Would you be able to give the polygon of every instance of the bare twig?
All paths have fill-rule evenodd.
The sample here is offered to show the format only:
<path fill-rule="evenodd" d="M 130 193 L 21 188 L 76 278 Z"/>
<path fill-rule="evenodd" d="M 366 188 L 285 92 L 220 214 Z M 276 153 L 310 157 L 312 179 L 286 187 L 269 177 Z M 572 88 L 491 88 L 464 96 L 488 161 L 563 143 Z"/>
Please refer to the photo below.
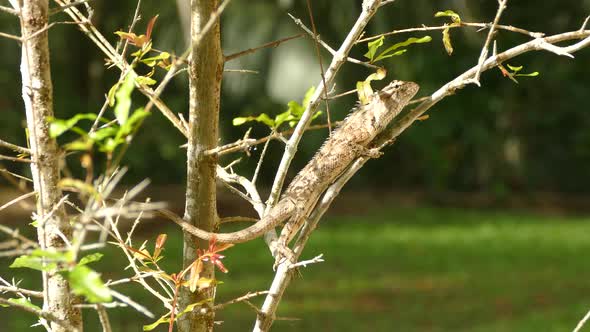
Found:
<path fill-rule="evenodd" d="M 590 311 L 588 311 L 584 317 L 580 320 L 573 331 L 574 332 L 579 332 L 590 318 Z"/>
<path fill-rule="evenodd" d="M 95 307 L 96 310 L 99 318 L 99 320 L 103 329 L 103 332 L 112 332 L 112 330 L 107 311 L 106 311 L 105 307 L 101 304 L 96 304 Z"/>
<path fill-rule="evenodd" d="M 459 24 L 436 26 L 425 26 L 418 28 L 412 28 L 396 30 L 389 32 L 363 38 L 356 41 L 356 43 L 361 43 L 371 41 L 379 38 L 398 34 L 414 32 L 420 32 L 438 30 L 443 30 L 447 28 L 456 29 L 454 28 L 468 27 L 472 27 L 482 29 L 490 28 L 492 25 L 492 23 L 485 23 L 463 22 L 463 21 Z M 527 35 L 533 38 L 539 38 L 544 37 L 545 34 L 540 32 L 534 32 L 512 26 L 496 24 L 496 29 L 505 30 L 521 34 Z"/>
<path fill-rule="evenodd" d="M 0 160 L 5 160 L 15 162 L 28 163 L 32 163 L 33 161 L 29 159 L 20 158 L 8 156 L 2 155 L 0 155 Z"/>
<path fill-rule="evenodd" d="M 262 45 L 257 47 L 251 48 L 238 52 L 225 56 L 224 57 L 224 61 L 227 62 L 231 61 L 242 56 L 244 56 L 255 52 L 261 49 L 266 48 L 276 47 L 285 42 L 288 41 L 302 37 L 305 34 L 299 34 L 284 38 L 271 42 Z"/>
<path fill-rule="evenodd" d="M 16 10 L 9 7 L 4 6 L 0 6 L 0 11 L 5 12 L 9 14 L 17 16 L 19 15 L 19 11 Z"/>
<path fill-rule="evenodd" d="M 0 207 L 0 211 L 1 211 L 10 206 L 19 202 L 35 195 L 36 195 L 36 192 L 34 191 L 22 195 L 16 198 L 15 198 L 1 206 Z"/>
<path fill-rule="evenodd" d="M 59 7 L 51 9 L 49 12 L 49 16 L 62 12 L 71 7 L 77 6 L 82 4 L 90 2 L 92 0 L 77 0 L 79 1 L 72 2 L 68 4 L 63 5 L 59 5 Z"/>
<path fill-rule="evenodd" d="M 317 42 L 334 56 L 336 54 L 336 50 L 335 50 L 325 42 L 321 38 L 315 34 L 299 19 L 290 14 L 288 14 L 294 22 L 297 25 L 309 35 Z M 375 65 L 347 56 L 346 61 L 373 69 L 378 69 L 379 67 Z"/>
<path fill-rule="evenodd" d="M 30 155 L 31 154 L 31 150 L 30 149 L 19 146 L 5 141 L 0 139 L 0 146 L 13 150 L 13 151 L 21 153 Z"/>
<path fill-rule="evenodd" d="M 478 60 L 478 69 L 472 81 L 478 86 L 481 86 L 480 81 L 480 77 L 483 64 L 487 57 L 490 43 L 493 38 L 500 18 L 502 14 L 506 7 L 507 0 L 498 0 L 499 4 L 497 12 L 493 22 L 489 29 L 487 37 L 482 48 L 480 56 Z"/>
<path fill-rule="evenodd" d="M 249 292 L 246 294 L 242 296 L 226 302 L 224 303 L 218 304 L 213 307 L 213 311 L 218 311 L 223 309 L 228 306 L 236 303 L 243 302 L 255 297 L 262 295 L 268 294 L 268 291 L 259 291 L 255 292 Z"/>
<path fill-rule="evenodd" d="M 21 304 L 10 301 L 4 298 L 0 298 L 0 304 L 9 306 L 28 312 L 45 319 L 56 323 L 69 330 L 73 331 L 77 331 L 77 329 L 71 326 L 65 321 L 55 316 L 53 313 L 38 309 L 34 307 Z"/>

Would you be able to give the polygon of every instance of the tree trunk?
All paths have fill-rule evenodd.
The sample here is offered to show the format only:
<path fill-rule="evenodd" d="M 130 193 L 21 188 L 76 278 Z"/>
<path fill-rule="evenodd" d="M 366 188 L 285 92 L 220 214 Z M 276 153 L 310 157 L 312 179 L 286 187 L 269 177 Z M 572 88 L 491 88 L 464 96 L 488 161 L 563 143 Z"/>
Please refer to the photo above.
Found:
<path fill-rule="evenodd" d="M 37 193 L 37 204 L 38 238 L 41 248 L 49 250 L 60 250 L 66 246 L 61 236 L 71 240 L 72 230 L 63 207 L 55 208 L 62 197 L 58 184 L 60 177 L 58 147 L 56 141 L 49 136 L 47 118 L 53 115 L 52 85 L 47 31 L 38 32 L 46 28 L 48 20 L 48 0 L 25 0 L 21 9 L 21 34 L 26 40 L 22 46 L 21 70 L 22 78 L 22 92 L 25 105 L 30 147 L 32 152 L 32 161 L 31 168 L 34 184 L 34 188 Z M 50 312 L 78 331 L 82 331 L 82 319 L 80 309 L 74 308 L 75 298 L 70 291 L 69 283 L 60 275 L 54 272 L 43 273 L 44 310 Z M 51 323 L 52 331 L 57 332 L 71 332 L 71 330 L 56 323 Z M 34 34 L 34 38 L 27 38 Z"/>
<path fill-rule="evenodd" d="M 204 230 L 215 231 L 217 217 L 216 204 L 216 189 L 215 185 L 217 158 L 204 156 L 204 151 L 217 147 L 218 135 L 218 125 L 220 90 L 223 68 L 223 58 L 221 50 L 219 22 L 205 35 L 198 46 L 192 49 L 189 73 L 190 99 L 189 122 L 189 136 L 187 156 L 187 181 L 186 202 L 184 218 L 193 225 Z M 194 42 L 218 4 L 218 0 L 191 0 L 191 41 Z M 203 310 L 197 310 L 191 314 L 182 316 L 178 323 L 179 331 L 183 332 L 212 331 L 214 315 L 211 311 L 203 315 Z M 185 233 L 184 242 L 183 262 L 185 267 L 195 261 L 197 248 L 207 248 L 208 243 Z M 187 288 L 183 288 L 180 297 L 180 309 L 189 304 L 213 297 L 215 292 L 213 288 L 199 294 L 192 294 Z M 214 278 L 214 273 L 212 264 L 206 264 L 201 277 Z"/>

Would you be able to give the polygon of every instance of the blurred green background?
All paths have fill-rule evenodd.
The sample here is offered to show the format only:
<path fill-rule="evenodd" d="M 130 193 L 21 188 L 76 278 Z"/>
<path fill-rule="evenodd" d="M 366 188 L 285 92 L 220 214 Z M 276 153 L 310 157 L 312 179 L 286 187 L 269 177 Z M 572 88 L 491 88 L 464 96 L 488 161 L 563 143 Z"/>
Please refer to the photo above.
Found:
<path fill-rule="evenodd" d="M 382 158 L 369 162 L 348 185 L 342 200 L 311 242 L 307 256 L 325 253 L 328 262 L 303 270 L 303 278 L 295 281 L 279 314 L 303 320 L 276 322 L 276 330 L 374 331 L 570 331 L 590 306 L 589 286 L 585 278 L 590 270 L 582 255 L 590 249 L 587 198 L 590 193 L 590 116 L 588 112 L 590 50 L 582 50 L 571 59 L 544 52 L 528 53 L 507 63 L 541 75 L 512 82 L 495 69 L 482 74 L 482 88 L 469 86 L 430 109 L 430 119 L 415 124 L 401 136 Z M 308 88 L 320 82 L 320 70 L 311 39 L 302 38 L 228 62 L 226 69 L 257 70 L 258 74 L 224 73 L 221 116 L 222 144 L 241 138 L 248 126 L 232 127 L 233 117 L 284 112 L 290 99 L 300 102 Z M 120 72 L 104 67 L 104 55 L 72 25 L 58 25 L 49 30 L 56 117 L 66 118 L 78 113 L 97 112 Z M 475 64 L 487 32 L 466 28 L 451 30 L 454 54 L 446 55 L 439 31 L 387 37 L 384 44 L 391 45 L 411 37 L 433 36 L 432 43 L 411 46 L 406 54 L 385 61 L 389 79 L 415 80 L 422 86 L 418 98 L 429 94 Z M 172 186 L 176 194 L 166 197 L 176 208 L 182 207 L 186 159 L 182 136 L 158 112 L 146 120 L 123 161 L 130 169 L 125 179 L 131 184 L 150 177 L 154 194 Z M 309 25 L 305 2 L 300 0 L 233 1 L 222 16 L 222 42 L 225 55 L 301 32 L 286 14 L 291 13 Z M 497 1 L 398 1 L 380 10 L 366 31 L 367 36 L 402 28 L 440 25 L 447 20 L 433 17 L 436 11 L 452 9 L 468 22 L 490 22 L 495 14 Z M 590 10 L 590 1 L 521 1 L 510 1 L 501 23 L 550 34 L 579 29 Z M 25 146 L 24 119 L 19 72 L 20 48 L 16 42 L 0 38 L 0 138 Z M 220 301 L 269 285 L 271 259 L 260 240 L 228 251 L 226 283 L 220 287 Z M 148 18 L 160 14 L 153 33 L 154 47 L 179 54 L 185 49 L 185 38 L 176 2 L 143 1 L 137 33 L 143 33 Z M 323 40 L 336 49 L 359 14 L 361 0 L 312 1 L 317 28 Z M 136 2 L 96 0 L 93 21 L 113 44 L 119 39 L 113 32 L 128 28 Z M 173 111 L 187 116 L 188 100 L 187 79 L 182 74 L 168 86 L 163 98 Z M 171 272 L 179 267 L 180 239 L 174 228 L 143 227 L 139 239 L 154 239 L 158 232 L 170 233 L 167 250 Z M 219 315 L 225 323 L 220 330 L 237 331 L 250 328 L 254 313 L 242 304 Z M 306 163 L 327 135 L 327 129 L 306 134 L 290 172 L 292 176 Z M 336 92 L 348 91 L 371 73 L 364 67 L 347 63 L 337 78 Z M 270 184 L 284 147 L 281 142 L 272 142 L 259 179 L 263 187 Z M 126 308 L 111 311 L 115 331 L 138 331 L 141 317 Z M 0 317 L 14 326 L 0 325 L 0 331 L 25 331 L 34 319 L 9 309 L 0 309 Z M 119 277 L 125 265 L 116 249 L 106 251 L 110 258 L 96 266 L 106 279 Z M 260 147 L 246 154 L 224 157 L 223 164 L 242 157 L 235 171 L 251 176 L 260 153 Z M 330 102 L 332 119 L 343 119 L 356 100 L 354 95 Z M 500 30 L 497 36 L 499 52 L 529 39 L 524 36 Z M 39 275 L 30 271 L 6 271 L 10 260 L 1 258 L 0 275 L 36 279 Z M 0 13 L 0 31 L 19 35 L 18 20 Z M 26 222 L 29 211 L 17 216 L 0 213 L 0 222 L 14 226 Z M 0 205 L 13 198 L 8 184 L 0 179 Z M 147 305 L 153 301 L 135 287 L 129 287 L 133 298 Z M 82 175 L 77 154 L 67 158 L 74 174 Z M 2 163 L 2 167 L 28 175 L 26 166 Z M 260 137 L 268 134 L 268 129 L 255 123 L 251 136 Z M 362 60 L 367 44 L 358 44 L 351 56 Z M 221 215 L 232 210 L 232 200 L 219 206 Z M 95 313 L 87 312 L 89 328 L 97 325 Z M 144 96 L 134 94 L 136 107 L 146 103 Z M 330 61 L 329 53 L 322 51 L 324 66 Z M 63 13 L 52 20 L 67 20 Z"/>

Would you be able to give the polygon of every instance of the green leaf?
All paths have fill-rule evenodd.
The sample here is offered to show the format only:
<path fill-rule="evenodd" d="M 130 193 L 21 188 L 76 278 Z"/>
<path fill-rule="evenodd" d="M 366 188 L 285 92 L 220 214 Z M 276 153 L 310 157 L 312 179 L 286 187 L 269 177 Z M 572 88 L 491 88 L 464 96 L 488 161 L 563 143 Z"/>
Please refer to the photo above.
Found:
<path fill-rule="evenodd" d="M 70 285 L 74 294 L 85 296 L 88 301 L 92 303 L 107 302 L 113 301 L 109 288 L 105 286 L 101 279 L 99 274 L 91 269 L 84 265 L 76 265 L 71 271 L 63 273 L 70 283 Z"/>
<path fill-rule="evenodd" d="M 375 40 L 368 43 L 368 49 L 367 53 L 364 54 L 365 57 L 369 59 L 370 62 L 373 62 L 374 57 L 378 49 L 383 45 L 384 41 L 384 36 L 381 36 L 381 37 Z"/>
<path fill-rule="evenodd" d="M 118 128 L 114 127 L 105 127 L 94 132 L 89 135 L 89 138 L 95 141 L 102 141 L 106 138 L 115 136 L 118 131 Z"/>
<path fill-rule="evenodd" d="M 456 23 L 461 23 L 461 19 L 459 15 L 453 11 L 451 10 L 446 10 L 444 11 L 440 11 L 436 13 L 435 13 L 434 17 L 450 17 L 453 22 Z"/>
<path fill-rule="evenodd" d="M 159 318 L 157 321 L 151 324 L 143 326 L 143 331 L 151 331 L 157 327 L 158 325 L 166 323 L 169 323 L 170 319 L 168 316 L 170 316 L 170 313 L 167 313 Z"/>
<path fill-rule="evenodd" d="M 263 113 L 254 119 L 257 121 L 263 123 L 272 128 L 276 125 L 275 124 L 274 120 L 270 118 L 267 114 Z"/>
<path fill-rule="evenodd" d="M 232 125 L 235 126 L 239 126 L 249 121 L 250 118 L 248 117 L 237 117 L 232 120 Z"/>
<path fill-rule="evenodd" d="M 36 310 L 41 311 L 42 309 L 25 298 L 9 298 L 8 301 L 12 303 L 20 305 Z M 1 307 L 9 307 L 9 305 L 3 305 L 2 303 Z"/>
<path fill-rule="evenodd" d="M 506 64 L 507 67 L 515 73 L 516 73 L 524 68 L 522 67 L 524 66 L 512 66 L 508 64 Z"/>
<path fill-rule="evenodd" d="M 71 118 L 67 120 L 54 118 L 55 117 L 50 117 L 47 119 L 50 125 L 49 129 L 49 133 L 52 138 L 56 138 L 72 128 L 81 120 L 89 120 L 94 121 L 97 116 L 93 113 L 84 113 L 82 114 L 78 114 Z"/>
<path fill-rule="evenodd" d="M 78 265 L 84 265 L 88 264 L 92 262 L 99 261 L 103 256 L 103 254 L 99 253 L 94 253 L 85 256 L 79 260 Z"/>
<path fill-rule="evenodd" d="M 451 55 L 453 52 L 453 48 L 451 42 L 450 34 L 450 30 L 449 26 L 446 26 L 442 33 L 443 37 L 442 38 L 443 44 L 448 55 Z"/>
<path fill-rule="evenodd" d="M 137 76 L 135 80 L 138 84 L 142 85 L 146 85 L 150 86 L 156 84 L 157 82 L 157 81 L 149 77 L 143 76 Z"/>
<path fill-rule="evenodd" d="M 158 55 L 153 57 L 145 58 L 140 61 L 148 66 L 153 67 L 159 62 L 157 61 L 165 60 L 169 58 L 170 58 L 170 54 L 167 52 L 163 52 Z"/>
<path fill-rule="evenodd" d="M 150 112 L 145 111 L 143 107 L 136 109 L 128 120 L 119 130 L 116 137 L 116 140 L 120 139 L 123 137 L 128 135 L 134 131 L 141 120 L 148 116 Z"/>
<path fill-rule="evenodd" d="M 400 55 L 406 52 L 408 50 L 401 50 L 394 53 L 390 53 L 399 48 L 407 46 L 413 44 L 426 43 L 431 41 L 433 39 L 429 36 L 425 36 L 421 38 L 410 37 L 406 41 L 394 44 L 382 52 L 373 60 L 370 62 L 375 62 L 380 60 L 394 56 Z"/>
<path fill-rule="evenodd" d="M 128 118 L 129 112 L 131 105 L 131 95 L 133 91 L 134 87 L 134 83 L 136 76 L 133 72 L 129 72 L 126 76 L 116 93 L 115 92 L 116 104 L 114 110 L 115 115 L 118 122 L 121 125 L 125 124 Z"/>
<path fill-rule="evenodd" d="M 305 110 L 305 108 L 297 102 L 295 101 L 289 101 L 287 104 L 288 107 L 287 112 L 289 112 L 295 116 L 299 118 L 300 118 L 303 113 Z"/>
<path fill-rule="evenodd" d="M 26 255 L 22 255 L 24 256 L 17 257 L 14 262 L 10 266 L 10 268 L 28 268 L 40 271 L 50 271 L 56 268 L 57 264 L 54 262 L 49 262 L 44 264 L 42 259 L 38 257 L 34 257 Z"/>
<path fill-rule="evenodd" d="M 94 142 L 86 137 L 83 137 L 83 138 L 73 141 L 69 143 L 64 146 L 65 150 L 70 151 L 89 151 L 92 147 Z"/>
<path fill-rule="evenodd" d="M 28 268 L 41 271 L 49 271 L 54 269 L 57 267 L 57 263 L 66 262 L 71 262 L 73 259 L 73 255 L 70 251 L 62 252 L 36 249 L 29 254 L 31 255 L 23 255 L 15 259 L 15 260 L 10 266 L 10 268 Z"/>
<path fill-rule="evenodd" d="M 274 120 L 276 127 L 277 128 L 281 126 L 284 123 L 288 121 L 295 120 L 295 117 L 292 115 L 290 110 L 288 110 L 276 116 Z"/>
<path fill-rule="evenodd" d="M 531 73 L 525 74 L 516 74 L 513 76 L 529 77 L 534 77 L 539 75 L 540 73 L 536 71 Z"/>

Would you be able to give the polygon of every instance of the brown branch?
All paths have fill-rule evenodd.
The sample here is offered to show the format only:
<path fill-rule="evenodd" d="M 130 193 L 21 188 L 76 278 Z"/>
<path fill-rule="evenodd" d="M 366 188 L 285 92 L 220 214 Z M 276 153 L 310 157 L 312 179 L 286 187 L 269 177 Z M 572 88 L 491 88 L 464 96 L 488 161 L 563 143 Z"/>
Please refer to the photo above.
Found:
<path fill-rule="evenodd" d="M 18 16 L 19 14 L 20 13 L 16 10 L 12 8 L 4 6 L 0 6 L 0 11 L 5 12 L 12 15 Z"/>
<path fill-rule="evenodd" d="M 284 38 L 271 42 L 262 45 L 257 47 L 251 48 L 238 52 L 225 56 L 224 57 L 224 62 L 228 62 L 235 59 L 255 52 L 261 49 L 267 48 L 276 47 L 285 42 L 288 41 L 302 37 L 304 34 L 300 33 L 302 34 L 299 34 Z"/>

